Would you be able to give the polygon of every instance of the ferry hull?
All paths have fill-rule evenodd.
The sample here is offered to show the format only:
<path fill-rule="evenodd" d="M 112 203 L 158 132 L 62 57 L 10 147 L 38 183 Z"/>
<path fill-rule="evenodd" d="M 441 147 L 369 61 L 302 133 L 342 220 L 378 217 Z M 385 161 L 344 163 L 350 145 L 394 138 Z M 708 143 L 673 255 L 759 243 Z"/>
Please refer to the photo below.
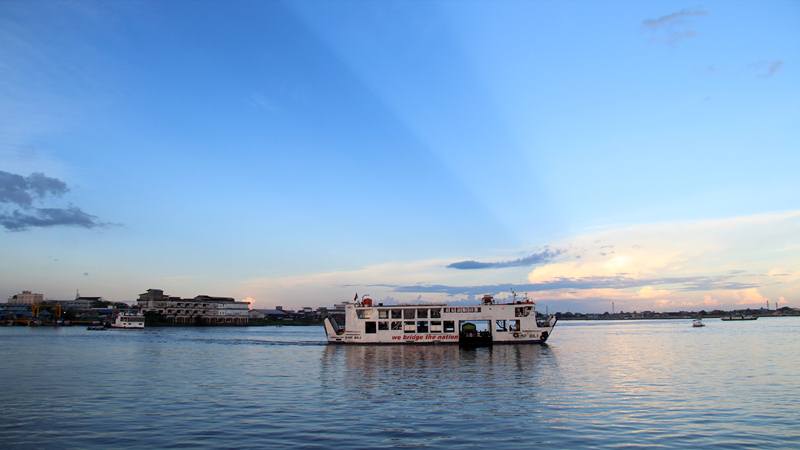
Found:
<path fill-rule="evenodd" d="M 139 325 L 123 324 L 113 324 L 109 327 L 116 329 L 144 329 L 144 324 Z"/>

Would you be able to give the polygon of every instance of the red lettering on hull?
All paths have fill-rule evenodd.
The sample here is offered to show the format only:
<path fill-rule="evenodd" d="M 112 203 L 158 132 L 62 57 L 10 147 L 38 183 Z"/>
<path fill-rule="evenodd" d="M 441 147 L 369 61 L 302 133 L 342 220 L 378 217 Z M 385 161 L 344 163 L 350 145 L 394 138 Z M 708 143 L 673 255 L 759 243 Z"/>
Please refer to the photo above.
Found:
<path fill-rule="evenodd" d="M 421 341 L 455 341 L 459 339 L 459 335 L 413 335 L 409 334 L 411 335 L 393 336 L 391 337 L 392 341 L 412 341 L 416 342 Z"/>

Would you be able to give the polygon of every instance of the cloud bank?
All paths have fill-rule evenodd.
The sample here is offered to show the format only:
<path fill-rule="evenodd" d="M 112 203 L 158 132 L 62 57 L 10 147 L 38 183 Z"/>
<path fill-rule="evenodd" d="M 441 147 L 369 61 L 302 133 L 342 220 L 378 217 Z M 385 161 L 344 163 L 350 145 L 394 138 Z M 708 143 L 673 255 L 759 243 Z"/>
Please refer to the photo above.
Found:
<path fill-rule="evenodd" d="M 69 190 L 66 183 L 58 179 L 46 176 L 42 173 L 33 173 L 27 177 L 3 171 L 0 171 L 0 203 L 6 203 L 22 207 L 30 207 L 35 199 L 41 199 L 49 195 L 58 196 L 62 195 Z"/>
<path fill-rule="evenodd" d="M 491 262 L 481 262 L 473 260 L 458 261 L 447 265 L 446 267 L 452 269 L 466 270 L 487 269 L 518 267 L 526 267 L 550 261 L 561 255 L 565 251 L 560 249 L 552 250 L 548 248 L 541 251 L 522 258 L 512 260 Z"/>
<path fill-rule="evenodd" d="M 683 9 L 655 18 L 646 19 L 642 21 L 643 28 L 649 32 L 653 40 L 663 42 L 672 45 L 676 44 L 681 41 L 696 37 L 697 33 L 693 26 L 693 19 L 708 15 L 707 11 L 700 9 Z"/>
<path fill-rule="evenodd" d="M 763 78 L 769 78 L 775 75 L 781 71 L 785 61 L 777 59 L 779 60 L 758 61 L 750 64 L 750 66 L 756 73 L 758 77 Z"/>
<path fill-rule="evenodd" d="M 488 293 L 494 293 L 516 291 L 528 291 L 535 292 L 567 290 L 608 289 L 620 289 L 641 288 L 649 286 L 669 286 L 680 291 L 705 291 L 715 289 L 746 289 L 758 287 L 756 284 L 733 281 L 731 275 L 672 277 L 648 278 L 635 278 L 622 275 L 618 276 L 598 276 L 578 278 L 559 278 L 544 282 L 515 284 L 511 283 L 487 285 L 467 286 L 432 285 L 417 285 L 389 286 L 396 292 L 423 293 L 442 293 L 450 295 L 460 295 L 473 296 Z"/>
<path fill-rule="evenodd" d="M 15 210 L 8 213 L 0 214 L 0 225 L 11 231 L 21 231 L 33 227 L 72 226 L 76 226 L 86 228 L 94 228 L 104 225 L 97 221 L 96 217 L 87 213 L 76 207 L 72 206 L 65 208 L 33 208 L 26 212 Z"/>
<path fill-rule="evenodd" d="M 37 204 L 49 199 L 62 196 L 70 190 L 63 180 L 47 176 L 42 173 L 33 173 L 27 176 L 0 171 L 0 223 L 7 231 L 23 231 L 35 227 L 72 226 L 87 228 L 99 227 L 105 225 L 94 216 L 85 212 L 76 206 L 71 205 L 65 208 L 38 206 Z"/>
<path fill-rule="evenodd" d="M 653 29 L 668 27 L 683 22 L 688 18 L 704 16 L 708 14 L 707 11 L 699 9 L 695 10 L 687 9 L 683 9 L 678 11 L 652 19 L 646 19 L 642 22 L 643 26 Z"/>
<path fill-rule="evenodd" d="M 575 307 L 584 312 L 609 310 L 611 301 L 628 310 L 714 309 L 746 306 L 759 307 L 769 302 L 800 307 L 800 210 L 720 219 L 641 224 L 590 231 L 553 242 L 544 251 L 519 259 L 497 257 L 488 262 L 460 261 L 456 271 L 446 259 L 377 264 L 353 270 L 247 280 L 241 287 L 240 296 L 253 297 L 257 305 L 325 305 L 351 299 L 354 291 L 370 294 L 379 301 L 406 302 L 428 301 L 442 303 L 476 302 L 484 293 L 507 298 L 511 291 L 526 292 L 553 311 L 565 311 Z M 480 268 L 508 267 L 504 270 L 468 270 L 476 266 Z"/>

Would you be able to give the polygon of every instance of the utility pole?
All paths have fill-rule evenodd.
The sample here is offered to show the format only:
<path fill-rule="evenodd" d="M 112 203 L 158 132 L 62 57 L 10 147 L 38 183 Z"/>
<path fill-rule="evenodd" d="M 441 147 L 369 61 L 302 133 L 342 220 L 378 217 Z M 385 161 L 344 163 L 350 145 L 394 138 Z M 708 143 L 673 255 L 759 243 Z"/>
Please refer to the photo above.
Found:
<path fill-rule="evenodd" d="M 612 302 L 612 315 L 615 314 L 615 305 L 613 301 Z"/>

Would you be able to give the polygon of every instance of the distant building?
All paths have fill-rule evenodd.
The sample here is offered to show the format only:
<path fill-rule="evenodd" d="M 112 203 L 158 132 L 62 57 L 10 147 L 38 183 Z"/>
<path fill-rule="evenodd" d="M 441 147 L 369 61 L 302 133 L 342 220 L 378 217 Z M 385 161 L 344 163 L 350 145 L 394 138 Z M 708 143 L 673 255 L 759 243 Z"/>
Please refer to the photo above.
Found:
<path fill-rule="evenodd" d="M 88 310 L 92 308 L 94 303 L 93 300 L 82 298 L 77 298 L 73 300 L 66 300 L 59 302 L 65 310 L 69 309 L 80 310 Z"/>
<path fill-rule="evenodd" d="M 267 319 L 280 320 L 288 318 L 288 314 L 281 309 L 256 309 L 250 310 L 250 318 L 255 319 Z"/>
<path fill-rule="evenodd" d="M 32 305 L 42 303 L 44 299 L 43 294 L 39 293 L 33 293 L 30 291 L 23 291 L 22 293 L 16 294 L 12 296 L 8 299 L 8 304 L 23 305 Z"/>
<path fill-rule="evenodd" d="M 195 324 L 218 325 L 224 324 L 237 325 L 247 325 L 249 318 L 249 302 L 242 302 L 226 297 L 215 297 L 204 295 L 200 295 L 190 299 L 185 299 L 165 295 L 162 289 L 150 289 L 146 292 L 138 296 L 137 305 L 143 313 L 153 312 L 159 314 L 166 320 L 176 324 Z"/>
<path fill-rule="evenodd" d="M 48 300 L 44 303 L 51 304 L 60 304 L 64 311 L 70 310 L 73 311 L 89 311 L 93 309 L 105 307 L 112 305 L 119 307 L 127 307 L 127 305 L 119 302 L 114 303 L 105 301 L 104 297 L 96 296 L 82 296 L 76 292 L 75 298 L 70 300 Z"/>
<path fill-rule="evenodd" d="M 3 303 L 5 304 L 0 304 L 0 320 L 11 320 L 19 318 L 32 318 L 31 308 L 29 305 L 8 303 Z"/>
<path fill-rule="evenodd" d="M 331 308 L 327 309 L 327 313 L 330 315 L 344 315 L 347 302 L 339 302 L 341 303 L 337 303 Z"/>

